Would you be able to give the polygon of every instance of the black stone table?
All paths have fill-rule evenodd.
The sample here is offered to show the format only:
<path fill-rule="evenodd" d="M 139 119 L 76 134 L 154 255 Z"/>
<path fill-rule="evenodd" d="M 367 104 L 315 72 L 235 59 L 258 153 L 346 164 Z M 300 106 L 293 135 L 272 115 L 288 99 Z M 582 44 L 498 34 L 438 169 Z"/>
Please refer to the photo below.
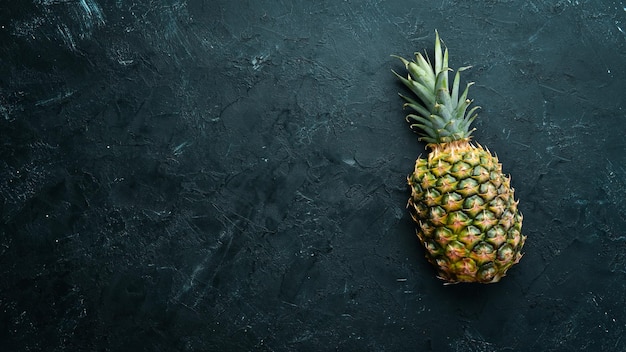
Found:
<path fill-rule="evenodd" d="M 2 351 L 626 351 L 626 311 L 626 4 L 611 0 L 378 1 L 374 0 L 267 1 L 211 0 L 1 0 L 0 5 L 0 342 Z M 525 256 L 499 284 L 444 286 L 424 257 L 405 206 L 409 192 L 404 180 L 425 147 L 407 127 L 398 92 L 404 89 L 390 72 L 403 67 L 391 54 L 406 56 L 433 45 L 437 28 L 449 49 L 451 67 L 474 66 L 465 73 L 464 82 L 476 81 L 470 95 L 481 108 L 474 139 L 497 153 L 511 179 L 524 214 Z"/>

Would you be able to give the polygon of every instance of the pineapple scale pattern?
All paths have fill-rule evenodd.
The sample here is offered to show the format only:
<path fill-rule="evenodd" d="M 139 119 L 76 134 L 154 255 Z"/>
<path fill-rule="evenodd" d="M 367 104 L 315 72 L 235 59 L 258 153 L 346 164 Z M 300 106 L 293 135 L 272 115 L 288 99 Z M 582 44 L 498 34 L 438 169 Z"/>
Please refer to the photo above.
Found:
<path fill-rule="evenodd" d="M 426 250 L 426 257 L 437 268 L 439 277 L 450 283 L 469 281 L 487 282 L 497 282 L 513 264 L 517 263 L 522 256 L 521 251 L 525 238 L 521 233 L 522 216 L 517 207 L 518 202 L 514 200 L 514 191 L 510 184 L 510 178 L 502 173 L 502 167 L 497 158 L 481 147 L 465 142 L 456 142 L 434 147 L 427 159 L 417 158 L 414 173 L 407 178 L 412 191 L 408 206 L 413 219 L 418 225 L 417 234 Z"/>

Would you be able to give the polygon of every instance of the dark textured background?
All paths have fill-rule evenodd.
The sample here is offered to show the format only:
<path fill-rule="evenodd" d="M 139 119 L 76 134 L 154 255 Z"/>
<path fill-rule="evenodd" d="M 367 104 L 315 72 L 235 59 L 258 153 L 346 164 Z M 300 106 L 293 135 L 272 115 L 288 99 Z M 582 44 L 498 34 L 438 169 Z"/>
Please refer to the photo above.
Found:
<path fill-rule="evenodd" d="M 85 0 L 1 0 L 0 9 L 0 337 L 3 351 L 291 351 L 626 351 L 626 168 L 626 3 L 606 0 L 379 1 Z M 390 54 L 405 55 L 433 46 L 436 27 L 449 48 L 452 68 L 473 64 L 464 81 L 477 81 L 470 95 L 482 107 L 474 139 L 497 153 L 512 178 L 525 217 L 524 232 L 528 237 L 523 260 L 498 285 L 442 285 L 425 259 L 404 206 L 409 193 L 404 180 L 424 147 L 407 128 L 397 92 L 402 89 L 389 70 L 403 68 Z"/>

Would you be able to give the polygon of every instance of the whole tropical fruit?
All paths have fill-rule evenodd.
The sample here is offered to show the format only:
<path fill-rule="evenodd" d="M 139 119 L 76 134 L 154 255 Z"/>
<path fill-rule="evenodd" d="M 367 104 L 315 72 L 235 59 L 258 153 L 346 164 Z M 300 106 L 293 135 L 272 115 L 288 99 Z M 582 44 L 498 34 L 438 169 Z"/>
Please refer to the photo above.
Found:
<path fill-rule="evenodd" d="M 399 94 L 407 102 L 403 105 L 413 110 L 406 118 L 413 130 L 421 135 L 421 140 L 426 142 L 429 153 L 427 158 L 417 158 L 414 172 L 408 177 L 411 193 L 407 206 L 417 226 L 416 233 L 426 250 L 426 257 L 436 268 L 439 277 L 448 283 L 467 282 L 491 283 L 499 281 L 511 266 L 519 262 L 526 237 L 521 234 L 522 217 L 510 183 L 510 177 L 504 174 L 497 157 L 481 146 L 471 142 L 471 123 L 475 118 L 478 107 L 468 108 L 472 102 L 467 96 L 471 82 L 459 93 L 460 73 L 469 66 L 458 69 L 451 87 L 448 82 L 448 49 L 443 50 L 439 35 L 435 32 L 436 36 L 434 56 L 434 63 L 420 53 L 416 53 L 414 62 L 398 57 L 409 71 L 406 78 L 394 73 L 416 96 L 412 97 Z"/>

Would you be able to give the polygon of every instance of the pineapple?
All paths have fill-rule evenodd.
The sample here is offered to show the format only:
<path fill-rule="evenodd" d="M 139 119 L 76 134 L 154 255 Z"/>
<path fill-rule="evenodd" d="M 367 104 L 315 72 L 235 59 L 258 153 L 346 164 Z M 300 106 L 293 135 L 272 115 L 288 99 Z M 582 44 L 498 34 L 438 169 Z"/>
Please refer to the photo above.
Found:
<path fill-rule="evenodd" d="M 393 72 L 419 99 L 399 94 L 407 102 L 403 105 L 414 111 L 406 117 L 412 130 L 419 134 L 430 150 L 427 158 L 418 157 L 414 171 L 407 179 L 412 191 L 407 206 L 413 219 L 417 225 L 416 233 L 426 250 L 426 257 L 436 267 L 439 277 L 448 283 L 467 282 L 491 283 L 499 281 L 511 266 L 519 262 L 526 237 L 521 234 L 522 217 L 510 183 L 510 177 L 504 174 L 497 157 L 481 146 L 471 142 L 471 123 L 476 117 L 477 106 L 467 110 L 472 102 L 467 96 L 471 82 L 459 95 L 460 72 L 470 67 L 464 67 L 457 70 L 451 88 L 448 83 L 448 48 L 442 52 L 442 44 L 436 31 L 434 63 L 420 53 L 416 53 L 415 62 L 394 56 L 402 61 L 409 73 L 407 79 Z"/>

